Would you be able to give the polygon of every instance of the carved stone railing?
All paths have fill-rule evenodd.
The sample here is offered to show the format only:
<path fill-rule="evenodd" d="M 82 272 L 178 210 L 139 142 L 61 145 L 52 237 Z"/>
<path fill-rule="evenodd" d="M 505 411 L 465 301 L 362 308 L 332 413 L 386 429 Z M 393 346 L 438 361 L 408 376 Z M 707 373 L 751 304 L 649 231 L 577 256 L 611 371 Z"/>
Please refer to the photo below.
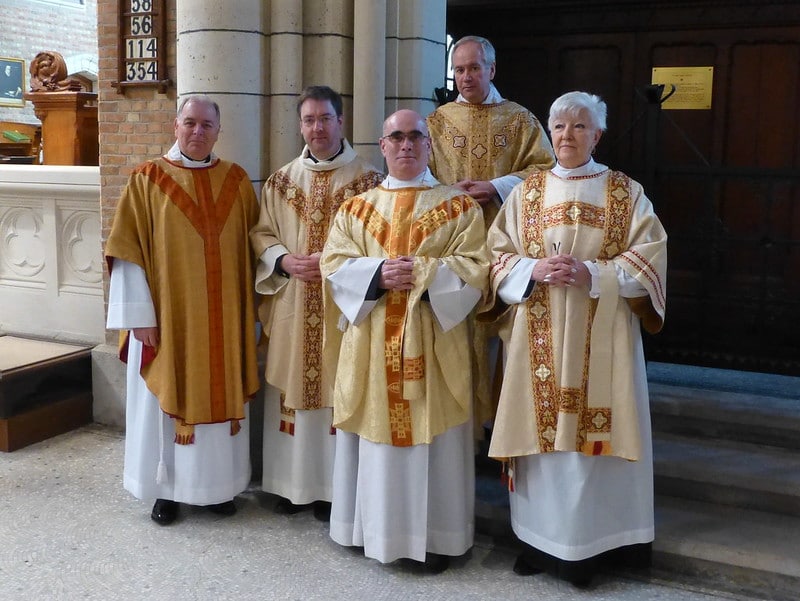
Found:
<path fill-rule="evenodd" d="M 11 333 L 65 341 L 98 344 L 104 342 L 104 307 L 100 205 L 100 176 L 98 167 L 23 165 L 0 165 L 0 333 Z"/>

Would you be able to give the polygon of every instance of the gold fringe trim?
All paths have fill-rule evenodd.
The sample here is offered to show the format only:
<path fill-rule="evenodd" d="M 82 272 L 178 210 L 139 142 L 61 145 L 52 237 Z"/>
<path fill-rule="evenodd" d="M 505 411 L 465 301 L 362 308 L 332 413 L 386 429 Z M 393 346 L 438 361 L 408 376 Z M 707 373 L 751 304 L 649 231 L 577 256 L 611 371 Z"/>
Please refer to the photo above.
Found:
<path fill-rule="evenodd" d="M 194 425 L 190 424 L 186 424 L 183 420 L 175 417 L 175 434 L 174 443 L 181 445 L 189 445 L 194 444 L 195 440 L 194 429 Z M 230 421 L 230 435 L 235 436 L 240 432 L 242 428 L 240 420 L 234 419 Z"/>
<path fill-rule="evenodd" d="M 175 438 L 174 440 L 175 444 L 184 445 L 189 445 L 194 443 L 194 426 L 190 424 L 186 424 L 182 419 L 175 419 Z"/>

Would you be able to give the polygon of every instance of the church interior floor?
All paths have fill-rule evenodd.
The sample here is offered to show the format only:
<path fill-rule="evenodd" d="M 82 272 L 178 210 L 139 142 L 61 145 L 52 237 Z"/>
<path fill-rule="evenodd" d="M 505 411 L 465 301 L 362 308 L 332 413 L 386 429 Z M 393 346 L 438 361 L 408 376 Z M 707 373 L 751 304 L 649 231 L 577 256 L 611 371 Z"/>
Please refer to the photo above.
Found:
<path fill-rule="evenodd" d="M 337 546 L 329 537 L 326 526 L 307 511 L 290 516 L 273 513 L 275 498 L 260 492 L 257 483 L 235 500 L 239 510 L 234 517 L 222 517 L 201 509 L 182 506 L 177 523 L 164 528 L 149 520 L 151 504 L 134 499 L 120 485 L 125 437 L 118 431 L 92 424 L 9 453 L 0 453 L 0 585 L 3 600 L 14 601 L 68 599 L 145 600 L 355 600 L 412 599 L 457 600 L 517 599 L 642 601 L 655 600 L 707 601 L 733 598 L 711 590 L 690 589 L 676 582 L 602 573 L 588 590 L 580 590 L 545 574 L 523 577 L 513 574 L 514 549 L 487 536 L 478 534 L 473 549 L 440 575 L 423 574 L 401 562 L 385 565 L 364 558 L 358 551 Z"/>

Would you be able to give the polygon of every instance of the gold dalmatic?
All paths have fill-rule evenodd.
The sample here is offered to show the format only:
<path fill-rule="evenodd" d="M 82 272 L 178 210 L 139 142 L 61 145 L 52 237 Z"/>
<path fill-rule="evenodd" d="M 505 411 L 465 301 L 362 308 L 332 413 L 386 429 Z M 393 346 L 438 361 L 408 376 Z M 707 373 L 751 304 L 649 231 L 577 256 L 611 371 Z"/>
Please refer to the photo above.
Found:
<path fill-rule="evenodd" d="M 528 326 L 531 378 L 533 383 L 535 411 L 538 427 L 539 447 L 543 453 L 556 450 L 556 439 L 560 414 L 577 415 L 576 449 L 591 455 L 602 455 L 611 453 L 611 406 L 589 407 L 587 400 L 590 348 L 589 344 L 584 345 L 581 371 L 584 375 L 580 387 L 561 387 L 557 381 L 558 375 L 553 351 L 554 341 L 550 287 L 538 285 L 525 304 Z M 533 175 L 526 183 L 522 210 L 523 220 L 529 226 L 523 229 L 523 243 L 535 259 L 546 257 L 545 229 L 561 226 L 599 228 L 604 232 L 599 261 L 608 261 L 624 249 L 631 218 L 631 199 L 627 184 L 628 178 L 612 172 L 605 207 L 600 207 L 574 200 L 544 208 L 546 174 L 542 173 Z M 591 340 L 591 320 L 586 321 L 585 341 Z"/>

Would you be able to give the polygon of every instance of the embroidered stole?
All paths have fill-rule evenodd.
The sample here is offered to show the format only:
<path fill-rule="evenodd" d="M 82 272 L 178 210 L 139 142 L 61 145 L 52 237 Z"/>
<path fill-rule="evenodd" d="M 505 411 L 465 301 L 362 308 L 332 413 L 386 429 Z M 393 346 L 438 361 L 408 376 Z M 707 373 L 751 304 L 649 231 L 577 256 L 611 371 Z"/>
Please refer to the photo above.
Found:
<path fill-rule="evenodd" d="M 589 394 L 590 380 L 590 359 L 593 317 L 601 328 L 607 325 L 609 332 L 601 344 L 610 345 L 610 327 L 613 317 L 613 304 L 611 315 L 603 308 L 604 315 L 598 315 L 598 301 L 593 301 L 586 327 L 584 356 L 573 360 L 582 362 L 583 379 L 579 387 L 562 387 L 556 379 L 557 374 L 553 349 L 556 342 L 553 329 L 551 305 L 551 292 L 549 286 L 537 286 L 523 307 L 527 315 L 531 378 L 533 385 L 534 409 L 538 426 L 538 443 L 542 453 L 556 451 L 556 440 L 562 436 L 566 416 L 574 416 L 576 427 L 575 449 L 589 455 L 611 455 L 611 423 L 610 390 L 611 356 L 607 348 L 608 357 L 601 358 L 599 362 L 607 367 L 591 369 L 591 377 L 608 380 L 597 395 Z M 603 240 L 597 263 L 609 261 L 624 249 L 631 218 L 630 180 L 622 173 L 610 172 L 604 208 L 574 199 L 545 208 L 544 204 L 547 173 L 537 173 L 524 183 L 522 214 L 524 247 L 532 258 L 546 258 L 545 229 L 561 225 L 603 228 Z"/>

